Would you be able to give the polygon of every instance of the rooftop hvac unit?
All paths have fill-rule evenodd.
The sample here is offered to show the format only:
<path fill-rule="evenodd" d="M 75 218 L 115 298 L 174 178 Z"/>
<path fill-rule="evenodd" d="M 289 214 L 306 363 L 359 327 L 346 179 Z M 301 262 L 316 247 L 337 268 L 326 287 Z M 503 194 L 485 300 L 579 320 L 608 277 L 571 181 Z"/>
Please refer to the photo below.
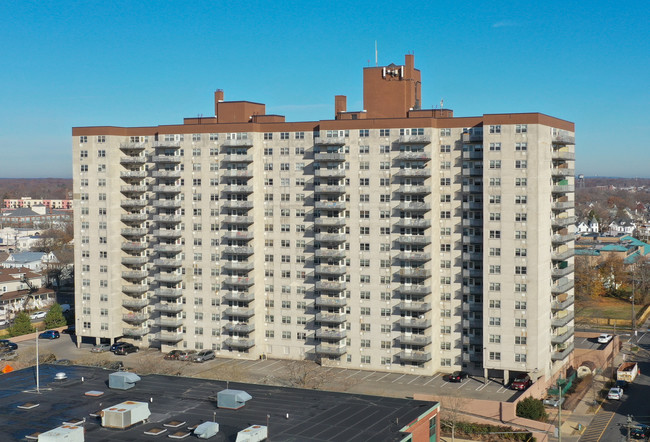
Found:
<path fill-rule="evenodd" d="M 236 442 L 256 442 L 265 440 L 267 437 L 267 427 L 259 425 L 254 425 L 240 431 L 237 435 Z"/>
<path fill-rule="evenodd" d="M 203 439 L 207 439 L 215 435 L 219 432 L 219 424 L 215 422 L 206 421 L 195 428 L 194 433 L 198 438 Z"/>
<path fill-rule="evenodd" d="M 109 388 L 116 389 L 126 390 L 134 387 L 136 382 L 142 380 L 139 376 L 134 373 L 124 372 L 117 372 L 109 374 Z"/>
<path fill-rule="evenodd" d="M 252 399 L 252 396 L 244 391 L 240 390 L 225 389 L 217 393 L 217 404 L 218 408 L 237 409 L 242 408 L 248 400 Z"/>
<path fill-rule="evenodd" d="M 41 442 L 84 442 L 84 431 L 83 427 L 71 425 L 63 425 L 38 435 L 38 441 Z"/>
<path fill-rule="evenodd" d="M 102 426 L 112 428 L 124 429 L 141 422 L 146 421 L 151 414 L 148 407 L 148 403 L 144 402 L 126 401 L 112 407 L 101 410 Z"/>

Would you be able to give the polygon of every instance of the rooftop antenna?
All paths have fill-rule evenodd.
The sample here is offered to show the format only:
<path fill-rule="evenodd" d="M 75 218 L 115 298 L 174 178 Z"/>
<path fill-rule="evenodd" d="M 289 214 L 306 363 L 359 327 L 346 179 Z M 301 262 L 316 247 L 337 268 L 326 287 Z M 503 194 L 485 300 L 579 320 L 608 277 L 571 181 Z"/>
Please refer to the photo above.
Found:
<path fill-rule="evenodd" d="M 440 109 L 443 109 L 444 107 L 443 108 L 444 104 L 444 99 L 441 99 L 440 104 Z"/>
<path fill-rule="evenodd" d="M 377 44 L 377 40 L 375 40 L 375 65 L 378 66 L 378 53 Z"/>

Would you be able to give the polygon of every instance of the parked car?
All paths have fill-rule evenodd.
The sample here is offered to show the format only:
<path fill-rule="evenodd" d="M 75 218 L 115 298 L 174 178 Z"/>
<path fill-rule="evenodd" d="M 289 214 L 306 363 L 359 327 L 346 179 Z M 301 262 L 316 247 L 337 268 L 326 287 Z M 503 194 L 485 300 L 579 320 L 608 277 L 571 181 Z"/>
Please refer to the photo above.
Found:
<path fill-rule="evenodd" d="M 448 376 L 448 382 L 462 382 L 462 380 L 468 377 L 468 373 L 461 371 L 454 371 L 453 373 Z"/>
<path fill-rule="evenodd" d="M 607 399 L 614 400 L 618 400 L 622 399 L 623 395 L 623 389 L 622 389 L 618 387 L 614 387 L 609 390 L 607 397 Z"/>
<path fill-rule="evenodd" d="M 531 384 L 532 386 L 532 381 L 529 375 L 525 374 L 518 374 L 512 382 L 510 388 L 516 390 L 526 390 Z"/>
<path fill-rule="evenodd" d="M 115 352 L 119 347 L 126 344 L 126 342 L 115 342 L 115 343 L 111 345 L 109 349 L 111 352 Z"/>
<path fill-rule="evenodd" d="M 43 311 L 38 311 L 36 312 L 35 312 L 30 315 L 30 319 L 33 320 L 38 319 L 44 319 L 47 313 Z"/>
<path fill-rule="evenodd" d="M 638 426 L 632 427 L 630 432 L 630 436 L 635 439 L 645 439 L 649 437 L 650 437 L 650 425 L 640 424 Z"/>
<path fill-rule="evenodd" d="M 7 346 L 12 350 L 16 350 L 18 347 L 19 346 L 15 343 L 7 339 L 1 339 L 0 342 L 0 346 Z"/>
<path fill-rule="evenodd" d="M 65 329 L 64 328 L 63 333 L 69 334 L 71 335 L 75 335 L 76 331 L 76 326 L 74 325 L 70 325 Z"/>
<path fill-rule="evenodd" d="M 557 408 L 559 406 L 565 401 L 565 397 L 562 397 L 561 401 L 558 396 L 549 396 L 543 400 L 543 404 L 549 406 Z"/>
<path fill-rule="evenodd" d="M 182 350 L 172 350 L 164 356 L 164 359 L 169 360 L 178 360 L 179 356 L 182 352 Z"/>
<path fill-rule="evenodd" d="M 215 354 L 213 350 L 202 350 L 193 356 L 192 360 L 195 362 L 204 362 L 213 359 L 215 359 Z"/>
<path fill-rule="evenodd" d="M 3 326 L 8 325 L 8 321 L 4 319 L 0 319 L 0 326 Z"/>
<path fill-rule="evenodd" d="M 126 355 L 130 353 L 135 353 L 139 351 L 139 347 L 136 346 L 130 343 L 124 343 L 124 344 L 118 347 L 114 352 L 114 354 L 119 355 Z"/>
<path fill-rule="evenodd" d="M 178 360 L 187 361 L 192 360 L 193 356 L 196 352 L 195 350 L 183 350 L 178 356 Z"/>
<path fill-rule="evenodd" d="M 111 347 L 110 344 L 96 344 L 91 348 L 91 352 L 99 353 L 103 352 L 110 351 Z"/>
<path fill-rule="evenodd" d="M 626 381 L 622 380 L 617 380 L 614 386 L 619 388 L 623 390 L 624 391 L 629 387 L 630 383 Z"/>
<path fill-rule="evenodd" d="M 608 334 L 601 334 L 598 338 L 598 343 L 602 344 L 606 344 L 610 342 L 613 338 L 613 336 Z"/>
<path fill-rule="evenodd" d="M 49 330 L 39 334 L 39 339 L 56 339 L 60 338 L 60 334 L 58 331 L 54 330 Z"/>

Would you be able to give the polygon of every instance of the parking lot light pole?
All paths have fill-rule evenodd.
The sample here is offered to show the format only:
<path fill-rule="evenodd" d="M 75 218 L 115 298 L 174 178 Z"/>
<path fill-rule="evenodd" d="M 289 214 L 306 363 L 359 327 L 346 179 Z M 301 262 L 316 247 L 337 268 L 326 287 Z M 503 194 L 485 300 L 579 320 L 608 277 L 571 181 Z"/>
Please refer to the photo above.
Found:
<path fill-rule="evenodd" d="M 562 387 L 560 381 L 560 379 L 558 379 L 556 384 L 558 388 L 559 397 L 558 408 L 558 442 L 562 441 L 561 427 L 562 421 L 561 421 L 562 399 Z"/>

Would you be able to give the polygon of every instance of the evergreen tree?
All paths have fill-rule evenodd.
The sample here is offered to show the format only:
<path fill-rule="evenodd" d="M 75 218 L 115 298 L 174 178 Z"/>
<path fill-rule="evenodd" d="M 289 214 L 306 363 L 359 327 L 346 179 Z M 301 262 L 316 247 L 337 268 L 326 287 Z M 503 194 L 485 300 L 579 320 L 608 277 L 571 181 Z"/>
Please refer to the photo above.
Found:
<path fill-rule="evenodd" d="M 18 336 L 35 332 L 36 330 L 32 325 L 29 317 L 26 312 L 21 312 L 16 315 L 13 325 L 8 329 L 10 336 Z"/>
<path fill-rule="evenodd" d="M 528 397 L 518 403 L 516 411 L 517 416 L 525 418 L 544 422 L 547 420 L 548 416 L 545 411 L 544 406 L 541 400 L 532 397 Z"/>
<path fill-rule="evenodd" d="M 67 322 L 63 314 L 61 307 L 58 303 L 55 303 L 49 310 L 47 314 L 44 319 L 45 325 L 48 329 L 62 326 L 66 326 Z"/>

